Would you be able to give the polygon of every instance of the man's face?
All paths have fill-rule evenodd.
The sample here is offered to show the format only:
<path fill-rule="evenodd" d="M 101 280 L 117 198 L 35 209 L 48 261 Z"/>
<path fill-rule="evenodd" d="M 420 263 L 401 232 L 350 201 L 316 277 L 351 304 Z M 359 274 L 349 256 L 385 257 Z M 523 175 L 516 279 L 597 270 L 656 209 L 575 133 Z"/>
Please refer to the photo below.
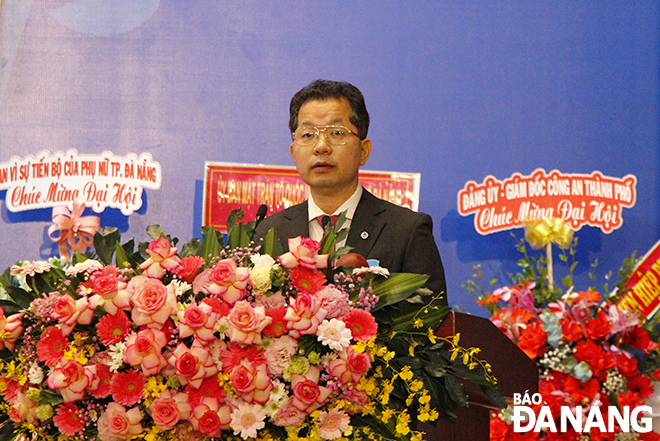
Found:
<path fill-rule="evenodd" d="M 351 136 L 347 144 L 332 147 L 322 133 L 316 145 L 304 147 L 292 142 L 290 149 L 292 158 L 302 179 L 308 184 L 314 194 L 323 195 L 346 195 L 347 199 L 357 187 L 359 167 L 365 164 L 370 154 L 371 148 L 371 143 L 369 139 L 361 140 L 356 136 Z M 307 101 L 301 106 L 298 116 L 298 125 L 297 132 L 304 127 L 344 126 L 356 133 L 357 129 L 349 120 L 352 110 L 347 100 L 342 98 L 322 101 L 316 100 Z"/>

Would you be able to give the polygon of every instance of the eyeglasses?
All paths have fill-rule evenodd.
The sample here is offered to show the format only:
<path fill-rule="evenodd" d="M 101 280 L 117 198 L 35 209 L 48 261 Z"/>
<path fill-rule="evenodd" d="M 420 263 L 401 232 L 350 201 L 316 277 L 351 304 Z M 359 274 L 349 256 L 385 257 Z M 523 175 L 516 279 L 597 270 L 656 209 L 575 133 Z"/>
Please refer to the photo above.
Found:
<path fill-rule="evenodd" d="M 351 135 L 353 135 L 359 138 L 358 134 L 343 126 L 327 126 L 323 127 L 302 127 L 293 133 L 293 139 L 295 143 L 301 146 L 306 147 L 312 146 L 317 144 L 321 133 L 323 133 L 329 145 L 334 146 L 339 146 L 347 144 Z"/>

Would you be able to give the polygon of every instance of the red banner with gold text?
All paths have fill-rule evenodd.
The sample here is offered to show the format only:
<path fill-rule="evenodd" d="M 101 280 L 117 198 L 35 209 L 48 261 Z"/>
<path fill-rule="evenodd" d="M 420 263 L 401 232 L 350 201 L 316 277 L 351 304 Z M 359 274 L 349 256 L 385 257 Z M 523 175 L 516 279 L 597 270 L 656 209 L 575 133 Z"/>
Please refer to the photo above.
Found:
<path fill-rule="evenodd" d="M 246 220 L 253 220 L 259 207 L 264 204 L 269 207 L 268 215 L 307 200 L 308 187 L 300 178 L 294 167 L 207 162 L 205 174 L 203 224 L 217 228 L 226 233 L 226 223 L 229 213 L 238 208 L 243 208 Z M 360 170 L 360 183 L 369 191 L 378 197 L 413 210 L 418 210 L 419 185 L 421 177 L 419 173 L 410 173 L 371 171 Z"/>

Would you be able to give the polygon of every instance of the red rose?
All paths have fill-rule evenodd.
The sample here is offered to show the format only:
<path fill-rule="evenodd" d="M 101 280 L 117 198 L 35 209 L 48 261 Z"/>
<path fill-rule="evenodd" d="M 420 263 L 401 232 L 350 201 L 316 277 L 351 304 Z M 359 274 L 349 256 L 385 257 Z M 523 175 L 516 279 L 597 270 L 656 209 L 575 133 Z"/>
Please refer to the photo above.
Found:
<path fill-rule="evenodd" d="M 590 339 L 596 340 L 605 337 L 609 333 L 610 329 L 610 324 L 604 311 L 600 310 L 596 318 L 589 320 L 584 328 L 585 336 Z"/>
<path fill-rule="evenodd" d="M 178 374 L 188 378 L 195 376 L 199 370 L 198 363 L 199 359 L 189 352 L 184 352 L 181 356 L 176 362 L 176 367 L 178 371 Z"/>
<path fill-rule="evenodd" d="M 220 437 L 221 422 L 219 417 L 217 413 L 211 410 L 207 410 L 198 421 L 199 427 L 199 431 L 205 434 L 216 437 Z"/>
<path fill-rule="evenodd" d="M 180 266 L 173 272 L 177 275 L 184 281 L 188 283 L 192 283 L 197 275 L 200 269 L 204 263 L 204 258 L 197 256 L 188 256 L 180 259 Z"/>
<path fill-rule="evenodd" d="M 518 343 L 519 348 L 532 360 L 541 355 L 545 352 L 545 345 L 547 336 L 546 332 L 542 329 L 540 321 L 534 326 L 528 325 L 521 333 L 520 339 Z"/>
<path fill-rule="evenodd" d="M 293 389 L 294 397 L 301 401 L 303 403 L 307 405 L 314 403 L 319 398 L 320 392 L 318 384 L 310 380 L 306 380 L 297 383 Z"/>
<path fill-rule="evenodd" d="M 90 278 L 92 288 L 95 294 L 102 296 L 106 296 L 115 293 L 117 290 L 119 279 L 118 279 L 115 266 L 105 266 L 102 270 L 95 273 Z"/>

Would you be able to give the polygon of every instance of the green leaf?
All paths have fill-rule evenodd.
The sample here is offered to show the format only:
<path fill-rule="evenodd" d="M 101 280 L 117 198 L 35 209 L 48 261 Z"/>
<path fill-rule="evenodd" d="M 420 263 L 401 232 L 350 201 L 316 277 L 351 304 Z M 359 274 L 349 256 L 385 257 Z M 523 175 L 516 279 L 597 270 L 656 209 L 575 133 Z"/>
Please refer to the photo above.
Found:
<path fill-rule="evenodd" d="M 228 231 L 228 246 L 232 249 L 248 247 L 251 241 L 250 237 L 247 232 L 245 226 L 242 224 L 238 223 L 231 227 Z"/>
<path fill-rule="evenodd" d="M 220 232 L 212 227 L 204 226 L 201 228 L 203 240 L 199 255 L 207 260 L 207 264 L 211 257 L 215 257 L 219 255 L 221 249 L 224 248 L 224 241 Z"/>
<path fill-rule="evenodd" d="M 26 309 L 30 306 L 31 302 L 34 300 L 34 296 L 26 291 L 20 288 L 10 286 L 6 288 L 7 293 L 16 304 L 20 307 Z"/>
<path fill-rule="evenodd" d="M 490 386 L 480 385 L 481 389 L 492 404 L 493 404 L 499 408 L 507 408 L 508 404 L 504 396 L 495 388 Z"/>
<path fill-rule="evenodd" d="M 153 240 L 157 240 L 162 237 L 165 237 L 164 234 L 162 227 L 160 225 L 156 224 L 157 225 L 151 225 L 146 228 L 147 235 Z"/>
<path fill-rule="evenodd" d="M 458 404 L 463 407 L 468 407 L 468 401 L 467 396 L 464 385 L 455 377 L 451 376 L 445 376 L 445 382 L 447 391 L 452 399 L 454 401 Z"/>
<path fill-rule="evenodd" d="M 429 276 L 416 274 L 404 273 L 393 273 L 384 281 L 380 282 L 374 286 L 374 295 L 380 296 L 380 300 L 372 311 L 376 311 L 386 306 L 394 304 L 406 299 L 409 297 L 428 280 Z"/>
<path fill-rule="evenodd" d="M 266 235 L 260 248 L 260 252 L 267 254 L 274 258 L 278 257 L 284 253 L 282 245 L 273 228 L 271 228 Z"/>
<path fill-rule="evenodd" d="M 0 306 L 4 311 L 5 316 L 7 316 L 18 313 L 19 312 L 25 308 L 21 308 L 17 303 L 10 300 L 6 300 L 2 299 L 0 301 Z"/>
<path fill-rule="evenodd" d="M 127 254 L 123 247 L 117 242 L 116 247 L 116 255 L 115 259 L 117 267 L 122 268 L 131 268 L 131 264 L 130 262 Z"/>
<path fill-rule="evenodd" d="M 182 257 L 193 256 L 199 256 L 202 248 L 202 243 L 199 239 L 195 238 L 183 245 L 180 255 Z"/>
<path fill-rule="evenodd" d="M 111 264 L 113 255 L 114 255 L 116 243 L 120 242 L 121 236 L 118 229 L 113 227 L 114 228 L 105 227 L 101 233 L 96 233 L 93 240 L 96 252 L 99 258 L 104 264 L 109 265 Z"/>
<path fill-rule="evenodd" d="M 231 211 L 228 217 L 227 224 L 228 231 L 229 231 L 236 225 L 241 221 L 243 220 L 245 216 L 243 210 L 239 207 L 238 209 Z"/>

